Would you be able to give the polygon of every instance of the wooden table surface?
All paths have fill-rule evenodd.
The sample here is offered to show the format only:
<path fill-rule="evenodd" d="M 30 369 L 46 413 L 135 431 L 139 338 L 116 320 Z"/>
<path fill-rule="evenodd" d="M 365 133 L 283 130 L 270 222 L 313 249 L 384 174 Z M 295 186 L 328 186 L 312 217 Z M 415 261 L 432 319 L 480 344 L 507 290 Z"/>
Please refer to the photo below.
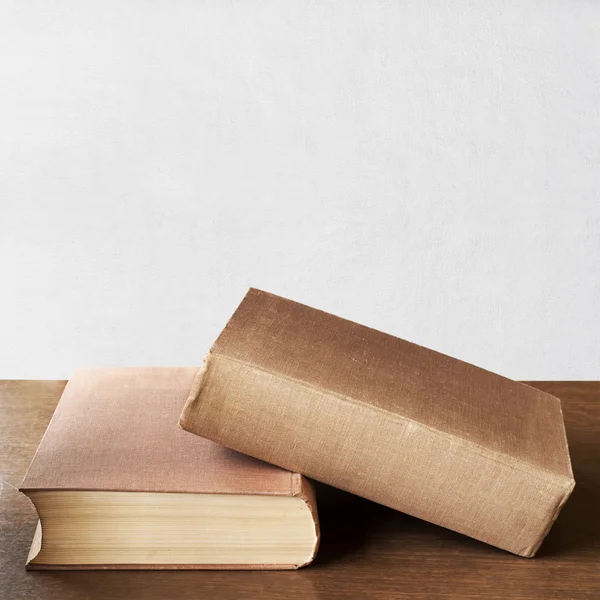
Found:
<path fill-rule="evenodd" d="M 600 600 L 600 382 L 529 382 L 561 398 L 577 487 L 535 559 L 520 558 L 458 534 L 322 485 L 318 487 L 319 508 L 322 525 L 322 544 L 314 564 L 302 570 L 285 572 L 183 571 L 176 572 L 132 571 L 27 572 L 24 566 L 37 519 L 33 506 L 17 489 L 50 418 L 66 382 L 58 381 L 0 381 L 0 473 L 3 483 L 0 501 L 0 598 L 8 600 L 48 598 L 68 599 L 249 598 L 264 600 L 292 597 L 302 600 L 342 598 L 481 599 L 581 599 Z"/>

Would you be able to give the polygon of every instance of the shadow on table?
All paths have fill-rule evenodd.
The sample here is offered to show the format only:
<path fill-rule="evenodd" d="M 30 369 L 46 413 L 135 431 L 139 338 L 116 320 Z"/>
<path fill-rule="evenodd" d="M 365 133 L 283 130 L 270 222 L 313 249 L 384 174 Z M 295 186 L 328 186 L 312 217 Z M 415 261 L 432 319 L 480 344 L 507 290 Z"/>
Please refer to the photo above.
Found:
<path fill-rule="evenodd" d="M 600 458 L 600 439 L 596 439 L 597 434 L 587 436 L 579 432 L 568 432 L 570 447 L 570 452 L 576 485 L 571 497 L 564 506 L 557 520 L 537 554 L 538 557 L 563 556 L 580 556 L 600 547 Z"/>
<path fill-rule="evenodd" d="M 382 517 L 381 513 L 389 510 L 367 500 L 320 483 L 315 482 L 321 532 L 321 541 L 318 553 L 314 565 L 324 565 L 335 562 L 349 554 L 359 553 L 365 544 L 367 534 L 373 521 Z"/>
<path fill-rule="evenodd" d="M 361 565 L 363 558 L 375 551 L 380 562 L 390 557 L 397 561 L 403 553 L 407 556 L 427 550 L 438 550 L 442 554 L 449 549 L 458 552 L 508 555 L 508 553 L 458 533 L 320 483 L 316 483 L 317 496 L 321 526 L 321 545 L 313 566 L 328 566 L 341 563 Z"/>

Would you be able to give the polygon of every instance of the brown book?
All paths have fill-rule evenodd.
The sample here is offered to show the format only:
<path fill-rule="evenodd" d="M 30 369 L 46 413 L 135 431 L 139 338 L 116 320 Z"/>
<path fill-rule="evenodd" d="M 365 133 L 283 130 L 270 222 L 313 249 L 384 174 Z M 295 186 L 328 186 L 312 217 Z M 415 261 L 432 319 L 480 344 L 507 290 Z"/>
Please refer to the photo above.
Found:
<path fill-rule="evenodd" d="M 237 450 L 526 557 L 533 557 L 574 486 L 560 401 L 548 394 L 431 350 L 292 301 L 255 289 L 250 290 L 209 352 L 180 419 L 181 427 Z"/>
<path fill-rule="evenodd" d="M 311 561 L 318 545 L 318 522 L 312 486 L 304 477 L 249 457 L 181 430 L 176 423 L 199 368 L 112 368 L 77 371 L 67 385 L 21 487 L 37 509 L 40 519 L 28 561 L 29 568 L 114 568 L 175 569 L 230 568 L 280 569 L 301 567 Z"/>

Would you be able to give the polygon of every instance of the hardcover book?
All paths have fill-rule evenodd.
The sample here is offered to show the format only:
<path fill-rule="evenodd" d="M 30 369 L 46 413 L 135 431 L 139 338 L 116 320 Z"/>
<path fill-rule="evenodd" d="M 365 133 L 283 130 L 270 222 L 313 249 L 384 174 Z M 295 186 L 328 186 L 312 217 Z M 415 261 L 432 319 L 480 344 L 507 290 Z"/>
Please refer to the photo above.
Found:
<path fill-rule="evenodd" d="M 533 557 L 574 486 L 560 401 L 551 395 L 426 348 L 263 291 L 251 288 L 207 355 L 179 421 L 182 428 L 245 453 L 523 556 Z"/>
<path fill-rule="evenodd" d="M 176 423 L 197 372 L 196 368 L 112 368 L 77 371 L 66 387 L 20 489 L 32 500 L 40 518 L 28 560 L 28 568 L 49 569 L 80 568 L 180 569 L 231 568 L 282 569 L 300 567 L 312 561 L 318 545 L 318 523 L 312 485 L 301 475 L 273 466 L 185 432 Z"/>

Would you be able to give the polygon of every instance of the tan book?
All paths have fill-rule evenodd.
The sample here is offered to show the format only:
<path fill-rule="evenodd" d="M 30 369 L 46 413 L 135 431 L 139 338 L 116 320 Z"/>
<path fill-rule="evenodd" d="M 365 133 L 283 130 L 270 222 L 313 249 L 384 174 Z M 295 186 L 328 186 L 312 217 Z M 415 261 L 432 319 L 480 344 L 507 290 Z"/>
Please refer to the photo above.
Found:
<path fill-rule="evenodd" d="M 37 509 L 40 519 L 28 561 L 28 568 L 53 569 L 68 568 L 171 569 L 234 568 L 278 569 L 295 568 L 310 563 L 316 551 L 319 537 L 316 506 L 311 485 L 304 477 L 249 457 L 181 430 L 176 423 L 199 368 L 112 368 L 77 371 L 67 385 L 21 487 Z"/>
<path fill-rule="evenodd" d="M 237 450 L 526 557 L 534 555 L 574 487 L 560 400 L 548 394 L 431 350 L 292 301 L 255 289 L 250 290 L 209 352 L 180 419 L 181 427 Z"/>

